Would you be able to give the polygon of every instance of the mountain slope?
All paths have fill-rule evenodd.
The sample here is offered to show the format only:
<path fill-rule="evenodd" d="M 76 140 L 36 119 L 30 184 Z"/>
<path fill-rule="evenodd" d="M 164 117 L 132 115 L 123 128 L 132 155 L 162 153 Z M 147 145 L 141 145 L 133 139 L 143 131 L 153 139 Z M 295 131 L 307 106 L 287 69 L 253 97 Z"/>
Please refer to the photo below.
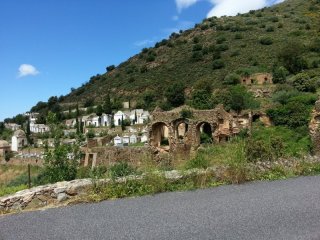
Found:
<path fill-rule="evenodd" d="M 320 0 L 288 0 L 283 3 L 275 6 L 232 17 L 213 18 L 207 19 L 193 28 L 179 33 L 173 33 L 169 39 L 156 44 L 155 48 L 144 49 L 139 53 L 109 72 L 91 78 L 90 81 L 61 99 L 60 104 L 65 105 L 73 104 L 77 102 L 83 103 L 89 99 L 99 103 L 109 91 L 112 98 L 139 100 L 147 89 L 154 90 L 156 99 L 160 101 L 166 88 L 176 82 L 182 82 L 190 91 L 197 81 L 205 80 L 209 81 L 214 89 L 221 88 L 223 79 L 229 74 L 235 72 L 241 75 L 250 74 L 258 72 L 272 72 L 273 65 L 279 62 L 279 53 L 291 42 L 299 43 L 292 47 L 304 48 L 302 53 L 308 64 L 303 69 L 314 76 L 320 72 L 319 66 L 320 60 L 319 49 L 310 50 L 315 43 L 315 39 L 319 38 L 320 24 Z"/>

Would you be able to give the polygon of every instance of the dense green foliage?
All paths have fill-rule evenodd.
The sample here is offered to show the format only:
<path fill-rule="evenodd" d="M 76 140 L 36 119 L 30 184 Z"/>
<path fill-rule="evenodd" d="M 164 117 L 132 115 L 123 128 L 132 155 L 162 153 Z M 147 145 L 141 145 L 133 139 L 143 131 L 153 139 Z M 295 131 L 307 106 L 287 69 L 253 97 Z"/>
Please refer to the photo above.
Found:
<path fill-rule="evenodd" d="M 92 99 L 96 102 L 102 102 L 104 97 L 109 92 L 112 98 L 116 96 L 123 100 L 134 99 L 148 107 L 154 107 L 156 102 L 160 103 L 164 101 L 169 86 L 182 82 L 186 89 L 192 90 L 198 80 L 207 80 L 215 90 L 221 89 L 223 83 L 232 84 L 237 83 L 237 78 L 225 78 L 231 73 L 236 73 L 244 69 L 248 69 L 250 74 L 260 72 L 273 72 L 275 76 L 275 82 L 284 82 L 284 78 L 289 74 L 296 74 L 302 71 L 319 74 L 320 70 L 319 44 L 320 4 L 315 0 L 288 0 L 281 4 L 244 14 L 240 14 L 234 17 L 210 18 L 197 25 L 192 29 L 173 34 L 167 39 L 163 40 L 156 44 L 154 48 L 145 48 L 138 54 L 114 68 L 109 68 L 107 73 L 94 76 L 82 86 L 61 99 L 61 103 L 73 103 L 77 102 L 86 103 L 86 99 Z M 150 91 L 155 93 L 152 97 L 152 101 L 144 101 L 145 91 Z M 179 96 L 179 101 L 173 101 L 172 108 L 184 101 Z M 205 104 L 200 108 L 207 108 L 209 104 Z M 199 92 L 195 97 L 200 96 Z"/>

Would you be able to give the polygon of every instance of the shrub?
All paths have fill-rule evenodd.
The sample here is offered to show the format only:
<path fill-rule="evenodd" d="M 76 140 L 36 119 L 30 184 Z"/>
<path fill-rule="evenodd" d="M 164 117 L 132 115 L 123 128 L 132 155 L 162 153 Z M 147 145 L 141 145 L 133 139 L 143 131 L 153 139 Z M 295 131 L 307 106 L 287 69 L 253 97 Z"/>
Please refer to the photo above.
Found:
<path fill-rule="evenodd" d="M 320 53 L 320 38 L 315 39 L 311 44 L 310 47 L 309 47 L 311 51 Z"/>
<path fill-rule="evenodd" d="M 266 32 L 274 32 L 274 30 L 275 30 L 273 26 L 269 26 L 266 28 Z"/>
<path fill-rule="evenodd" d="M 183 84 L 178 82 L 176 82 L 168 87 L 165 92 L 165 97 L 167 98 L 167 102 L 173 107 L 178 107 L 184 104 L 185 100 L 185 95 L 184 90 L 185 88 Z"/>
<path fill-rule="evenodd" d="M 272 149 L 271 151 L 270 146 L 263 141 L 261 140 L 256 140 L 250 139 L 246 141 L 245 150 L 245 155 L 247 159 L 249 162 L 264 161 L 271 161 L 273 158 L 272 153 Z"/>
<path fill-rule="evenodd" d="M 286 126 L 290 128 L 296 128 L 300 127 L 307 126 L 309 122 L 310 112 L 310 107 L 306 107 L 305 104 L 304 104 L 300 102 L 296 102 L 292 101 L 285 105 L 284 105 L 267 110 L 267 114 L 271 119 L 274 124 L 274 125 L 279 126 L 279 125 Z"/>
<path fill-rule="evenodd" d="M 229 48 L 227 44 L 218 44 L 220 45 L 216 45 L 215 50 L 215 51 L 222 52 L 228 50 Z"/>
<path fill-rule="evenodd" d="M 111 65 L 107 67 L 106 68 L 107 72 L 110 72 L 114 70 L 115 69 L 115 65 Z"/>
<path fill-rule="evenodd" d="M 309 75 L 305 73 L 299 73 L 290 81 L 291 85 L 297 89 L 298 91 L 307 92 L 316 92 L 316 84 L 314 80 L 310 79 Z"/>
<path fill-rule="evenodd" d="M 203 47 L 201 44 L 195 44 L 193 47 L 193 51 L 201 51 Z"/>
<path fill-rule="evenodd" d="M 241 39 L 243 38 L 242 34 L 238 33 L 236 33 L 234 37 L 234 39 L 238 39 L 236 40 Z"/>
<path fill-rule="evenodd" d="M 273 40 L 269 37 L 261 37 L 259 40 L 259 42 L 263 45 L 272 45 L 273 44 Z"/>
<path fill-rule="evenodd" d="M 219 59 L 213 61 L 213 65 L 212 66 L 214 70 L 224 68 L 225 66 L 225 64 L 223 60 Z"/>
<path fill-rule="evenodd" d="M 276 66 L 273 69 L 272 73 L 273 75 L 273 83 L 285 83 L 286 81 L 286 77 L 287 77 L 289 73 L 285 67 L 281 66 L 280 67 Z"/>
<path fill-rule="evenodd" d="M 204 89 L 197 89 L 192 92 L 191 103 L 192 107 L 203 110 L 206 109 L 212 109 L 213 107 L 212 96 L 211 91 L 212 90 L 208 91 Z"/>
<path fill-rule="evenodd" d="M 123 177 L 131 175 L 136 174 L 136 170 L 132 167 L 126 162 L 124 161 L 120 161 L 122 162 L 117 163 L 110 167 L 109 171 L 110 175 L 113 179 L 120 177 Z"/>
<path fill-rule="evenodd" d="M 195 61 L 201 61 L 203 59 L 203 55 L 202 52 L 198 51 L 194 51 L 196 52 L 193 52 L 192 56 L 192 60 Z"/>
<path fill-rule="evenodd" d="M 217 44 L 221 44 L 226 41 L 226 38 L 223 36 L 221 36 L 217 38 L 216 42 Z"/>
<path fill-rule="evenodd" d="M 235 85 L 240 83 L 240 76 L 238 74 L 232 73 L 230 74 L 228 74 L 224 79 L 223 83 L 229 85 Z"/>
<path fill-rule="evenodd" d="M 280 50 L 278 57 L 279 60 L 286 69 L 290 72 L 294 74 L 295 74 L 307 68 L 308 66 L 306 61 L 303 56 L 303 54 L 305 51 L 305 49 L 302 43 L 294 41 L 291 41 L 287 43 L 285 47 Z"/>
<path fill-rule="evenodd" d="M 95 133 L 92 129 L 88 129 L 90 130 L 86 133 L 86 137 L 89 139 L 91 139 L 95 137 Z"/>
<path fill-rule="evenodd" d="M 183 118 L 187 119 L 188 118 L 189 119 L 193 117 L 193 114 L 191 110 L 187 109 L 182 109 L 180 113 L 181 118 Z"/>
<path fill-rule="evenodd" d="M 204 154 L 200 153 L 198 153 L 196 157 L 190 160 L 186 163 L 186 169 L 190 169 L 199 168 L 205 169 L 209 167 L 210 165 L 210 161 L 206 158 Z"/>

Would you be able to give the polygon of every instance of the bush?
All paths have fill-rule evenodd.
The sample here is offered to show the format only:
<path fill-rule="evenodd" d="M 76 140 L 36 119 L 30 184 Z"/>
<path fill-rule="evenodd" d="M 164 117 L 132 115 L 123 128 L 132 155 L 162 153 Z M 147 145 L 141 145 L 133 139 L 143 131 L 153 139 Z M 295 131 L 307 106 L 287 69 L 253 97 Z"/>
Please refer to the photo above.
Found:
<path fill-rule="evenodd" d="M 180 113 L 181 118 L 189 119 L 193 117 L 193 114 L 191 110 L 186 109 L 182 109 Z"/>
<path fill-rule="evenodd" d="M 107 72 L 110 72 L 114 70 L 115 69 L 115 65 L 111 65 L 107 67 L 106 68 Z"/>
<path fill-rule="evenodd" d="M 320 38 L 315 39 L 313 42 L 312 42 L 310 46 L 310 50 L 314 52 L 320 53 Z"/>
<path fill-rule="evenodd" d="M 220 44 L 226 41 L 226 38 L 223 36 L 221 36 L 217 38 L 216 43 L 219 44 Z"/>
<path fill-rule="evenodd" d="M 263 45 L 272 45 L 273 44 L 273 40 L 269 37 L 261 37 L 259 40 L 259 42 Z"/>
<path fill-rule="evenodd" d="M 269 26 L 266 28 L 266 32 L 274 32 L 274 30 L 275 30 L 273 26 Z"/>
<path fill-rule="evenodd" d="M 305 73 L 300 73 L 296 75 L 290 82 L 294 88 L 295 87 L 298 91 L 307 92 L 316 92 L 316 83 L 314 80 L 310 79 L 309 75 Z"/>
<path fill-rule="evenodd" d="M 216 45 L 215 50 L 216 51 L 221 52 L 225 51 L 229 49 L 228 45 L 224 44 L 218 44 L 220 45 Z"/>
<path fill-rule="evenodd" d="M 240 83 L 240 76 L 238 74 L 232 73 L 230 74 L 228 74 L 224 79 L 223 83 L 227 85 L 235 85 Z"/>
<path fill-rule="evenodd" d="M 309 122 L 310 112 L 311 111 L 310 107 L 306 107 L 305 104 L 304 104 L 300 102 L 296 102 L 292 101 L 285 105 L 284 105 L 274 108 L 267 110 L 267 114 L 271 119 L 274 124 L 274 125 L 279 126 L 279 125 L 286 126 L 290 128 L 296 128 L 300 127 L 307 126 Z"/>
<path fill-rule="evenodd" d="M 284 48 L 280 50 L 278 57 L 279 60 L 286 69 L 290 72 L 294 74 L 295 74 L 305 69 L 307 69 L 308 65 L 306 61 L 303 56 L 303 54 L 305 51 L 305 49 L 302 43 L 294 41 L 290 41 L 292 42 L 288 42 Z"/>
<path fill-rule="evenodd" d="M 205 155 L 201 153 L 198 153 L 196 157 L 193 159 L 189 160 L 186 164 L 186 169 L 190 169 L 199 168 L 205 169 L 209 167 L 210 166 L 210 162 L 206 157 L 205 159 Z"/>
<path fill-rule="evenodd" d="M 273 76 L 273 83 L 284 83 L 286 82 L 286 78 L 289 74 L 288 70 L 285 67 L 281 66 L 280 67 L 276 66 L 274 67 L 273 68 L 273 72 L 272 70 Z"/>
<path fill-rule="evenodd" d="M 200 44 L 195 44 L 193 47 L 193 51 L 201 51 L 203 48 L 204 47 Z"/>
<path fill-rule="evenodd" d="M 211 91 L 212 90 L 208 91 L 204 89 L 197 89 L 192 92 L 191 103 L 192 107 L 203 110 L 208 109 L 212 109 L 213 107 L 212 96 Z"/>
<path fill-rule="evenodd" d="M 263 141 L 261 140 L 254 140 L 250 139 L 246 141 L 245 150 L 245 155 L 247 159 L 249 162 L 266 161 L 271 161 L 272 159 L 272 152 L 270 148 L 270 146 Z"/>
<path fill-rule="evenodd" d="M 221 69 L 225 67 L 225 64 L 223 60 L 219 59 L 213 61 L 213 65 L 212 66 L 214 70 L 219 69 Z"/>
<path fill-rule="evenodd" d="M 95 137 L 95 133 L 92 129 L 88 129 L 90 130 L 86 133 L 86 137 L 89 139 L 91 139 Z"/>
<path fill-rule="evenodd" d="M 232 86 L 224 91 L 221 91 L 217 92 L 214 98 L 214 103 L 218 104 L 220 103 L 224 104 L 225 108 L 228 110 L 232 109 L 238 112 L 245 109 L 253 109 L 258 108 L 259 104 L 254 98 L 252 94 L 248 92 L 244 86 L 240 85 L 234 85 L 236 86 Z"/>
<path fill-rule="evenodd" d="M 110 175 L 113 179 L 120 177 L 123 177 L 131 175 L 136 174 L 136 170 L 127 163 L 128 162 L 123 161 L 118 163 L 117 163 L 110 167 L 109 171 Z"/>
<path fill-rule="evenodd" d="M 185 88 L 183 84 L 181 83 L 176 82 L 168 87 L 165 92 L 165 97 L 167 98 L 167 102 L 173 107 L 178 107 L 184 104 L 185 100 L 185 95 L 184 90 Z"/>

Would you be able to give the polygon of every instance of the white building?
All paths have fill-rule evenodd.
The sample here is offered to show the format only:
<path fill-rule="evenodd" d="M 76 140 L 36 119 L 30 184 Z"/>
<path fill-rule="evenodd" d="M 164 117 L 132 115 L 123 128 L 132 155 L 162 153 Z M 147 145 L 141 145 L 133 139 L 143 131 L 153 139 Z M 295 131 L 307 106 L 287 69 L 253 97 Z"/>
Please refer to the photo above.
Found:
<path fill-rule="evenodd" d="M 147 111 L 142 110 L 144 109 L 135 109 L 130 112 L 130 120 L 132 124 L 143 124 L 147 123 L 150 118 L 150 113 Z"/>
<path fill-rule="evenodd" d="M 12 141 L 11 150 L 15 152 L 20 151 L 18 150 L 24 147 L 27 146 L 27 140 L 25 132 L 21 130 L 17 130 L 12 137 Z"/>
<path fill-rule="evenodd" d="M 149 138 L 148 140 L 148 135 L 147 134 L 143 134 L 141 137 L 141 142 L 144 143 L 148 142 Z"/>
<path fill-rule="evenodd" d="M 138 142 L 137 136 L 133 134 L 134 135 L 131 135 L 129 140 L 130 142 L 130 144 L 134 144 Z"/>
<path fill-rule="evenodd" d="M 101 126 L 106 126 L 110 127 L 112 123 L 112 115 L 108 114 L 103 114 L 101 117 Z"/>
<path fill-rule="evenodd" d="M 26 116 L 29 118 L 29 122 L 32 123 L 34 123 L 35 124 L 38 118 L 39 114 L 40 113 L 33 112 L 29 112 L 24 115 Z"/>
<path fill-rule="evenodd" d="M 122 138 L 117 135 L 113 140 L 114 142 L 114 146 L 122 146 L 123 145 Z"/>
<path fill-rule="evenodd" d="M 50 130 L 49 126 L 48 126 L 44 124 L 35 124 L 34 122 L 30 122 L 30 132 L 35 133 L 42 133 L 49 132 Z"/>
<path fill-rule="evenodd" d="M 123 144 L 126 146 L 130 144 L 130 137 L 126 135 L 122 137 Z"/>
<path fill-rule="evenodd" d="M 119 126 L 121 125 L 121 121 L 124 120 L 129 119 L 129 118 L 128 114 L 125 113 L 121 111 L 118 111 L 114 116 L 114 122 L 115 126 Z"/>

